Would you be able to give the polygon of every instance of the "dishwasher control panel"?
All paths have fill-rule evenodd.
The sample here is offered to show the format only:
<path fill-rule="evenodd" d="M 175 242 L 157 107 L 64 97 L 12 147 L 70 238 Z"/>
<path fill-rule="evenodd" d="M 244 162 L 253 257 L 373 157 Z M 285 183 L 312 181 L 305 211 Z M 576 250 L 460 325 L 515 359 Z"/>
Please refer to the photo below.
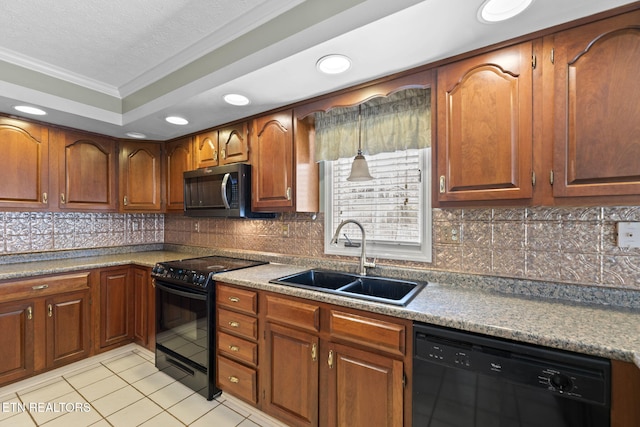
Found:
<path fill-rule="evenodd" d="M 474 374 L 496 377 L 505 382 L 524 385 L 567 397 L 595 402 L 602 404 L 608 404 L 610 397 L 610 362 L 605 359 L 582 355 L 470 333 L 444 328 L 419 325 L 414 327 L 414 361 L 425 361 L 445 367 L 467 371 Z"/>

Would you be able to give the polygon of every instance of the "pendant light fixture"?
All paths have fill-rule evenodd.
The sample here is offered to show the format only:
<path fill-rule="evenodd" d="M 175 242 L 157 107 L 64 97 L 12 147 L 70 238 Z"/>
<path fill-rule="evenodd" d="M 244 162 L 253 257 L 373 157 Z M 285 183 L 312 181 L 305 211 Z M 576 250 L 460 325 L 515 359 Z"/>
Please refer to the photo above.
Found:
<path fill-rule="evenodd" d="M 365 158 L 362 154 L 362 144 L 361 137 L 362 139 L 361 118 L 361 104 L 359 104 L 358 109 L 358 147 L 357 154 L 354 159 L 352 165 L 351 173 L 347 179 L 349 181 L 366 181 L 374 179 L 370 174 L 367 162 Z"/>

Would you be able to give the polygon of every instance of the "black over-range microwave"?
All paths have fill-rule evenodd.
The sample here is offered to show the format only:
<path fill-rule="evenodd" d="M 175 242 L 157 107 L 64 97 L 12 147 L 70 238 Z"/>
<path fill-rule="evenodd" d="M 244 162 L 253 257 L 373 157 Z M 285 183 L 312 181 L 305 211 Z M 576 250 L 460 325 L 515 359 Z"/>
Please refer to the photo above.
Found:
<path fill-rule="evenodd" d="M 251 211 L 251 165 L 244 163 L 239 163 L 222 166 L 205 168 L 184 172 L 184 210 L 187 216 L 246 218 L 273 218 L 276 214 L 266 213 L 255 213 Z"/>

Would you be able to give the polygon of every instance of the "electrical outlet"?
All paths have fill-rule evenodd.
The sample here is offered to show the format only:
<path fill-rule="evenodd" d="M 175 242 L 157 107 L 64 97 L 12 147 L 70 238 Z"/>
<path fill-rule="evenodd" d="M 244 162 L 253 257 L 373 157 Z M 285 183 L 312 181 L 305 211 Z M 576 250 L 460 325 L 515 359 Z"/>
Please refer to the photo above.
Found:
<path fill-rule="evenodd" d="M 282 226 L 282 237 L 289 237 L 290 233 L 290 228 L 289 224 L 285 224 L 283 225 Z"/>
<path fill-rule="evenodd" d="M 457 244 L 461 242 L 461 230 L 460 225 L 451 225 L 443 228 L 442 237 L 443 242 L 448 243 Z"/>
<path fill-rule="evenodd" d="M 193 223 L 194 231 L 198 233 L 200 232 L 200 228 L 199 223 L 200 222 L 196 221 Z"/>
<path fill-rule="evenodd" d="M 617 225 L 617 243 L 618 247 L 629 248 L 640 248 L 640 222 L 618 222 Z"/>

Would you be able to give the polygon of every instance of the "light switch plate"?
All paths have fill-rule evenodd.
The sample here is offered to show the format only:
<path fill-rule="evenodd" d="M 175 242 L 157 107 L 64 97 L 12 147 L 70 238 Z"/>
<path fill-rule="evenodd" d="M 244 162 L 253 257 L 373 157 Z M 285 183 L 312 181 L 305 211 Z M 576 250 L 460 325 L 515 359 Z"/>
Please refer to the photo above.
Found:
<path fill-rule="evenodd" d="M 617 246 L 625 248 L 640 248 L 640 222 L 617 222 Z"/>

